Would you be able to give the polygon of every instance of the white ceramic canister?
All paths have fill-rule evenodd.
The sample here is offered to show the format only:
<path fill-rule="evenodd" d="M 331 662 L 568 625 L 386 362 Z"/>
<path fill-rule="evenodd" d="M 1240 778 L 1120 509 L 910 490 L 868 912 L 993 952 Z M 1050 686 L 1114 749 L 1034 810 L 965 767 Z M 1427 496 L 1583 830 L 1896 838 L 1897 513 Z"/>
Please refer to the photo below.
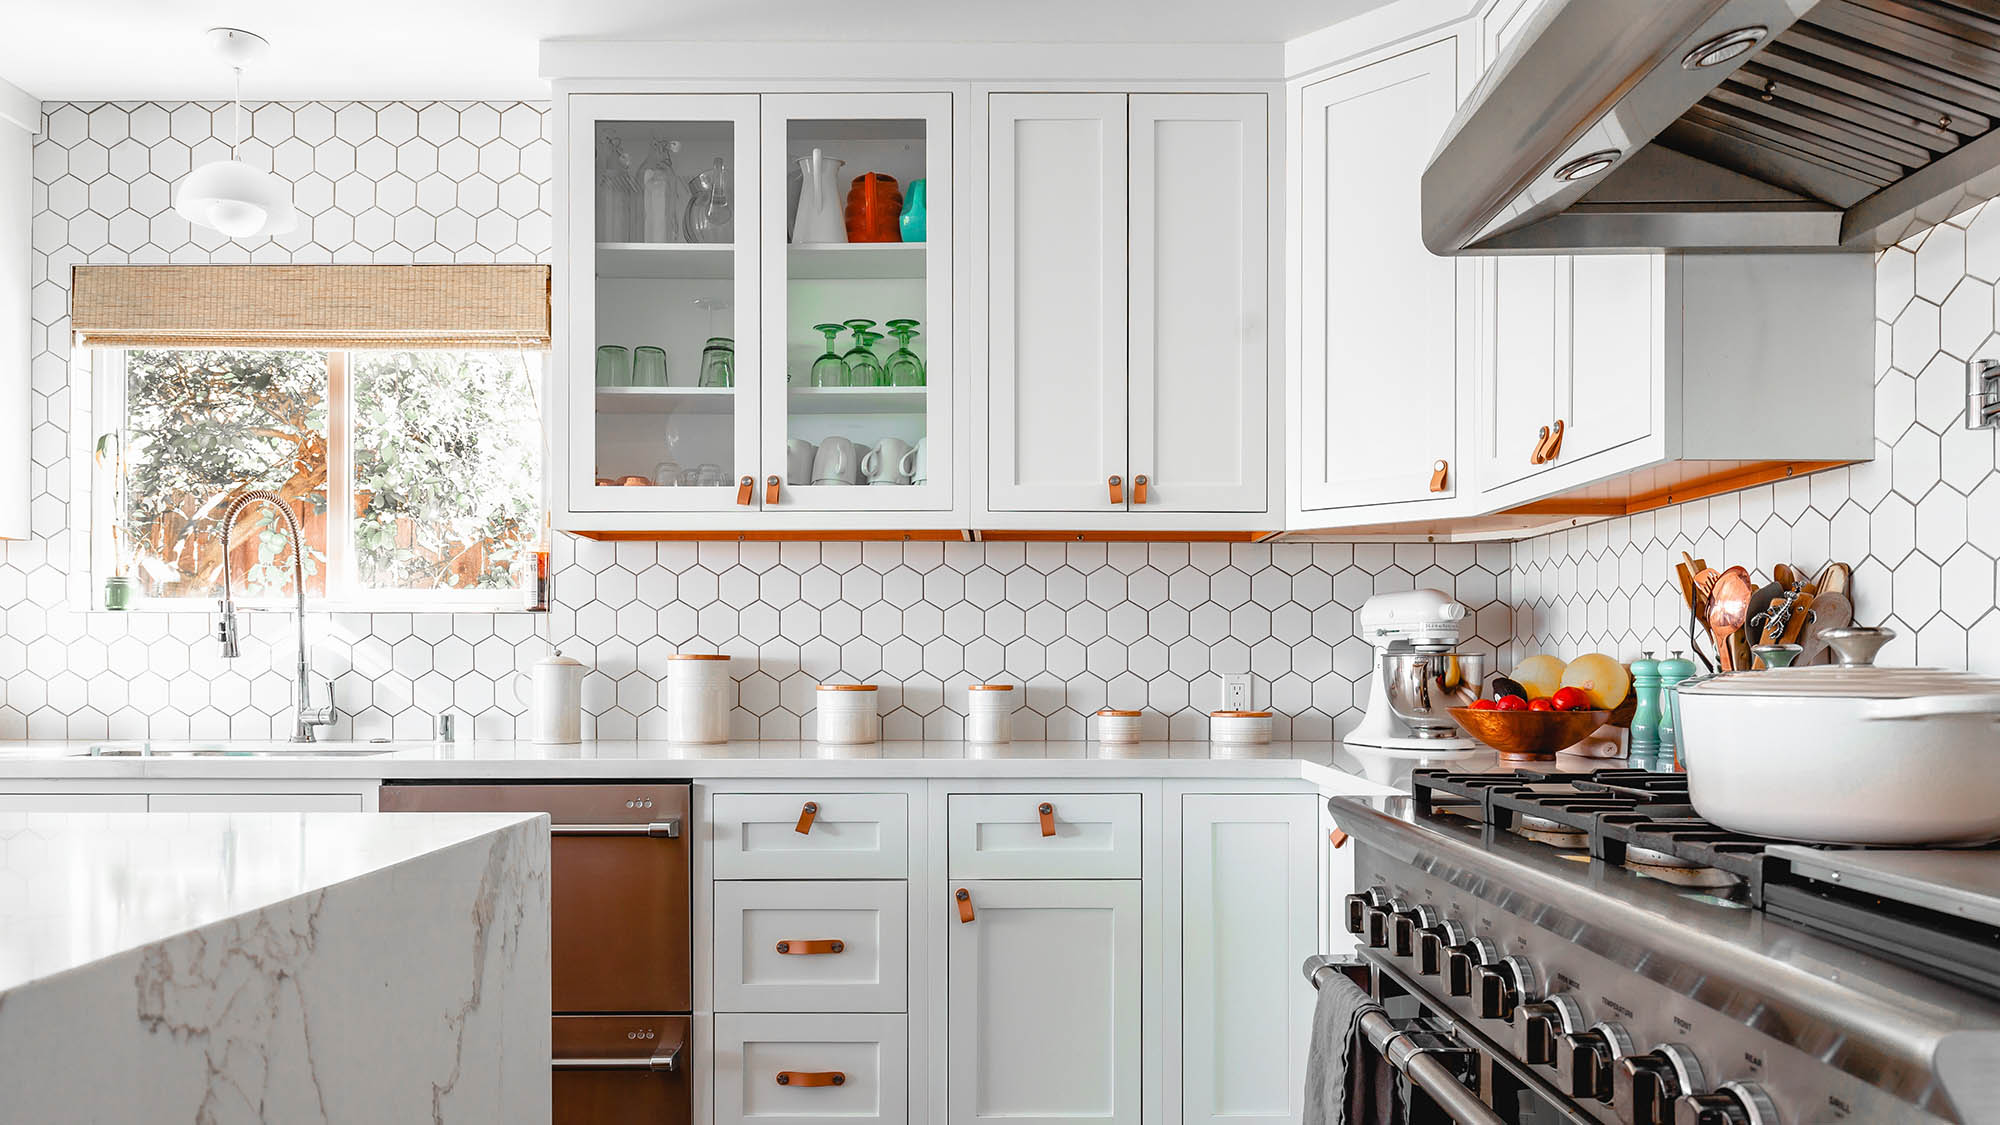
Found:
<path fill-rule="evenodd" d="M 1268 744 L 1272 737 L 1272 713 L 1268 711 L 1225 710 L 1211 712 L 1210 739 L 1214 742 L 1236 744 Z"/>
<path fill-rule="evenodd" d="M 871 684 L 818 684 L 816 690 L 816 716 L 818 741 L 831 744 L 867 744 L 879 741 L 879 720 L 876 686 Z"/>
<path fill-rule="evenodd" d="M 733 682 L 730 675 L 730 657 L 721 654 L 677 653 L 669 657 L 667 693 L 667 734 L 670 741 L 692 743 L 720 743 L 728 740 Z"/>
<path fill-rule="evenodd" d="M 533 742 L 547 744 L 580 744 L 582 719 L 581 686 L 586 666 L 558 651 L 537 660 L 527 674 L 516 674 L 513 684 L 514 695 L 528 710 L 527 729 Z M 525 678 L 531 686 L 525 697 L 520 687 Z"/>
<path fill-rule="evenodd" d="M 1014 684 L 970 684 L 967 689 L 967 708 L 964 731 L 965 741 L 975 743 L 1005 743 L 1013 741 L 1013 714 L 1016 708 L 1016 696 Z"/>
<path fill-rule="evenodd" d="M 1123 744 L 1132 744 L 1141 741 L 1143 713 L 1137 710 L 1120 710 L 1106 708 L 1096 713 L 1099 741 L 1104 743 Z"/>

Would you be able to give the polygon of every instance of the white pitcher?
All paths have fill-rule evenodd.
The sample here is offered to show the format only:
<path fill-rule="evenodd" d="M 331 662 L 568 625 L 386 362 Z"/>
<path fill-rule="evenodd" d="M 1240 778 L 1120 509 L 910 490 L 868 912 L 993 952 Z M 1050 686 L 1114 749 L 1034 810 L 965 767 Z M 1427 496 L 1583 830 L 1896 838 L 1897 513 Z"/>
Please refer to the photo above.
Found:
<path fill-rule="evenodd" d="M 840 173 L 845 161 L 822 155 L 822 150 L 815 148 L 808 157 L 799 158 L 798 163 L 802 172 L 802 187 L 797 216 L 791 232 L 791 241 L 795 243 L 843 243 L 847 241 L 840 191 Z"/>
<path fill-rule="evenodd" d="M 581 742 L 581 685 L 586 666 L 558 651 L 535 662 L 530 673 L 516 673 L 511 683 L 516 700 L 528 709 L 527 726 L 532 742 L 548 744 L 576 744 Z M 531 682 L 531 689 L 524 697 L 522 681 Z"/>

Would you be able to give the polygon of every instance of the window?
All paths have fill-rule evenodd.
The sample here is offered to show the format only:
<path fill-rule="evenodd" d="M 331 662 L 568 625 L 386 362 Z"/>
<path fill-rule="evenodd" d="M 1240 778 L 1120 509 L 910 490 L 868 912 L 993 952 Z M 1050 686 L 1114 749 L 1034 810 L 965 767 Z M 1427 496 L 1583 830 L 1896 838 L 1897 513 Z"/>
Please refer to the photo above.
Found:
<path fill-rule="evenodd" d="M 98 574 L 128 574 L 147 598 L 213 601 L 222 588 L 221 517 L 230 499 L 243 489 L 266 489 L 286 499 L 302 526 L 307 595 L 339 604 L 479 608 L 519 604 L 519 562 L 542 532 L 542 443 L 537 403 L 538 353 L 496 349 L 337 350 L 225 347 L 100 348 L 93 357 L 99 424 L 93 459 L 101 503 L 93 551 Z M 236 591 L 252 599 L 290 597 L 294 547 L 281 517 L 266 504 L 245 508 L 232 535 L 230 570 Z"/>

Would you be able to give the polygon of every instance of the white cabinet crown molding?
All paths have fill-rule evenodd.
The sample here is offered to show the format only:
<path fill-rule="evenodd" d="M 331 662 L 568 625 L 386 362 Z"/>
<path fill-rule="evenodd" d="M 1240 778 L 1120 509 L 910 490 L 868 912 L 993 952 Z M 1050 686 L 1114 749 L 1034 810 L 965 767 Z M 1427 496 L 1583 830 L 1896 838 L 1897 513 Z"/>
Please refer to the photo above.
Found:
<path fill-rule="evenodd" d="M 898 44 L 898 51 L 867 54 L 836 49 L 846 45 L 811 42 L 725 42 L 600 40 L 545 40 L 540 43 L 539 75 L 547 79 L 808 80 L 875 83 L 880 81 L 1007 82 L 1091 81 L 1112 84 L 1136 82 L 1274 82 L 1282 76 L 1286 46 L 1276 43 L 1175 44 L 910 42 Z"/>

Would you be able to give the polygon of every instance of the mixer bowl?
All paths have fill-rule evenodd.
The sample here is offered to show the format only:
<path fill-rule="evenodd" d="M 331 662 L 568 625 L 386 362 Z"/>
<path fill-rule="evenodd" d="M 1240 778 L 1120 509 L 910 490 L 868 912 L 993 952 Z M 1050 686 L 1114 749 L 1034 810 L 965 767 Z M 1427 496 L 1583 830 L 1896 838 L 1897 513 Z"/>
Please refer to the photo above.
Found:
<path fill-rule="evenodd" d="M 1449 709 L 1467 706 L 1480 697 L 1485 675 L 1484 654 L 1448 652 L 1385 652 L 1378 670 L 1391 710 L 1419 738 L 1461 738 L 1463 736 Z"/>

